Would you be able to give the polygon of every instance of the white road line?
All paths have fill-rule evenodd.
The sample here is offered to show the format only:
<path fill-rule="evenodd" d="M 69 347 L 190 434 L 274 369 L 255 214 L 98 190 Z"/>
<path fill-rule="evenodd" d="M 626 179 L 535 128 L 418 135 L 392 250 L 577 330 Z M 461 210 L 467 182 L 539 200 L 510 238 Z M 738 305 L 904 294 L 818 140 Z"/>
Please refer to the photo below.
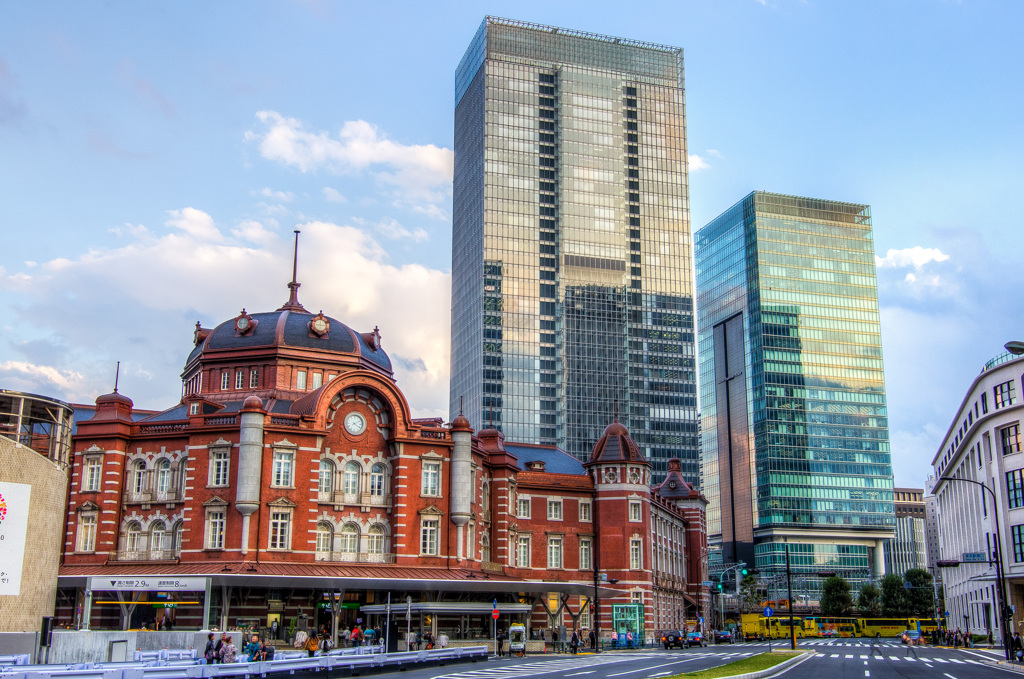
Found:
<path fill-rule="evenodd" d="M 583 672 L 578 672 L 570 674 L 564 675 L 567 677 L 577 676 L 589 674 L 594 673 L 594 671 L 581 671 Z"/>
<path fill-rule="evenodd" d="M 865 659 L 865 661 L 868 657 L 867 655 L 863 654 L 861 654 L 860 657 L 861 659 Z"/>
<path fill-rule="evenodd" d="M 949 679 L 958 679 L 952 675 L 948 674 L 949 673 L 944 673 L 944 676 L 949 677 Z"/>
<path fill-rule="evenodd" d="M 865 670 L 865 677 L 870 677 L 870 673 L 869 670 Z"/>
<path fill-rule="evenodd" d="M 852 659 L 854 656 L 852 654 L 848 654 L 844 657 L 847 659 Z"/>

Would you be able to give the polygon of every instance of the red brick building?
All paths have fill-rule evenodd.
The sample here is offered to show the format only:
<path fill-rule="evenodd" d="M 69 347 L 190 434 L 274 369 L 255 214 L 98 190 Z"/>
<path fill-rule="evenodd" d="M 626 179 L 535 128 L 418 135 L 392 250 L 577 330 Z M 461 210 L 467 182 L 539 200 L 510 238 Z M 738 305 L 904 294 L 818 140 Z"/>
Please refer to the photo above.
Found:
<path fill-rule="evenodd" d="M 294 281 L 289 302 L 274 312 L 241 314 L 209 330 L 198 325 L 182 376 L 182 401 L 165 411 L 136 420 L 131 399 L 116 392 L 97 398 L 94 416 L 77 424 L 57 613 L 59 622 L 94 628 L 117 628 L 171 620 L 176 627 L 276 626 L 281 637 L 292 622 L 381 623 L 389 594 L 399 616 L 411 610 L 414 627 L 447 632 L 452 639 L 490 636 L 492 603 L 497 600 L 502 626 L 519 619 L 535 629 L 576 624 L 610 635 L 617 606 L 639 602 L 645 631 L 674 627 L 707 611 L 704 499 L 673 472 L 656 488 L 650 488 L 650 468 L 623 425 L 612 422 L 585 464 L 554 448 L 510 443 L 494 428 L 475 432 L 462 416 L 450 423 L 412 418 L 377 330 L 361 333 L 322 313 L 312 314 L 298 303 Z M 589 611 L 596 594 L 596 622 Z"/>

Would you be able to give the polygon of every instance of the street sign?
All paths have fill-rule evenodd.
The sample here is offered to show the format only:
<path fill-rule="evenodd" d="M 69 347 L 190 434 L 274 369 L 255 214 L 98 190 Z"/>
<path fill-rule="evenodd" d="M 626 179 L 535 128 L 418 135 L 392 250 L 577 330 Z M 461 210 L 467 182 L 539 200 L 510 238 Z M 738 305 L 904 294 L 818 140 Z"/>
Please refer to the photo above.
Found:
<path fill-rule="evenodd" d="M 704 620 L 703 616 L 699 616 L 698 619 L 698 621 L 699 625 L 703 626 Z"/>
<path fill-rule="evenodd" d="M 710 581 L 703 581 L 702 584 L 703 587 L 710 587 L 714 585 L 714 582 Z"/>
<path fill-rule="evenodd" d="M 966 552 L 962 554 L 962 563 L 987 563 L 988 560 L 984 552 Z"/>
<path fill-rule="evenodd" d="M 492 618 L 496 620 L 499 618 L 499 610 L 495 608 L 492 612 Z"/>
<path fill-rule="evenodd" d="M 771 606 L 766 606 L 763 611 L 764 618 L 765 617 L 770 617 L 773 615 L 774 611 Z"/>

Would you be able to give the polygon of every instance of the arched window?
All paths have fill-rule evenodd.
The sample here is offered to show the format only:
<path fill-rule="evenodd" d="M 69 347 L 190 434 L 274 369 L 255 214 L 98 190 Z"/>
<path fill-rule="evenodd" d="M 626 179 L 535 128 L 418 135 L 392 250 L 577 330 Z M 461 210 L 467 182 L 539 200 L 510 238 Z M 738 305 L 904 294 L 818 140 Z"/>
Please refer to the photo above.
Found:
<path fill-rule="evenodd" d="M 174 524 L 172 531 L 172 543 L 171 547 L 172 551 L 172 556 L 176 558 L 179 556 L 182 548 L 183 532 L 183 521 L 179 521 Z"/>
<path fill-rule="evenodd" d="M 481 535 L 481 541 L 482 555 L 481 560 L 485 562 L 491 561 L 491 557 L 489 536 L 486 532 Z"/>
<path fill-rule="evenodd" d="M 162 521 L 155 521 L 150 527 L 150 541 L 149 543 L 151 552 L 162 552 L 166 547 L 166 537 L 167 539 L 166 524 Z M 162 558 L 162 555 L 154 555 L 154 558 Z"/>
<path fill-rule="evenodd" d="M 142 533 L 140 523 L 132 521 L 126 528 L 125 532 L 124 551 L 131 553 L 138 552 L 141 546 L 141 539 Z"/>
<path fill-rule="evenodd" d="M 319 473 L 319 493 L 325 495 L 330 495 L 333 491 L 333 485 L 335 468 L 333 463 L 327 459 L 323 458 L 320 460 Z"/>
<path fill-rule="evenodd" d="M 145 489 L 145 483 L 146 463 L 142 460 L 137 460 L 133 466 L 133 472 L 131 484 L 132 491 L 137 494 L 143 493 Z"/>
<path fill-rule="evenodd" d="M 171 468 L 170 461 L 166 459 L 160 459 L 156 466 L 156 492 L 165 494 L 170 491 L 171 483 Z"/>
<path fill-rule="evenodd" d="M 348 462 L 344 468 L 344 476 L 343 480 L 344 486 L 344 493 L 347 495 L 356 495 L 359 491 L 359 486 L 360 466 L 354 462 Z"/>
<path fill-rule="evenodd" d="M 333 547 L 333 526 L 328 522 L 322 521 L 317 523 L 316 534 L 316 560 L 329 560 Z"/>
<path fill-rule="evenodd" d="M 370 495 L 376 497 L 383 497 L 385 494 L 385 466 L 382 464 L 374 464 L 371 470 L 370 481 Z"/>
<path fill-rule="evenodd" d="M 349 522 L 342 527 L 340 535 L 340 552 L 347 554 L 354 554 L 358 553 L 359 536 L 360 532 L 358 526 Z"/>
<path fill-rule="evenodd" d="M 377 523 L 369 528 L 367 539 L 367 552 L 372 555 L 383 555 L 385 551 L 385 532 L 383 527 Z"/>

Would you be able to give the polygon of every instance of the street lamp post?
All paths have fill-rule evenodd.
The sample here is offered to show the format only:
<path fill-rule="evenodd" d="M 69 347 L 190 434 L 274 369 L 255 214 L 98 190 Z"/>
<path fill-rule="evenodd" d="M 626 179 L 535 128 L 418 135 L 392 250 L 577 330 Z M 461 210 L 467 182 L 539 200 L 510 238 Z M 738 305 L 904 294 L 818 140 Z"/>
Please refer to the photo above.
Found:
<path fill-rule="evenodd" d="M 979 486 L 991 495 L 993 503 L 994 518 L 996 526 L 995 535 L 995 562 L 997 574 L 998 600 L 999 609 L 998 616 L 1006 660 L 1011 660 L 1010 640 L 1013 635 L 1008 635 L 1008 629 L 1006 611 L 1004 580 L 1001 541 L 1001 524 L 999 519 L 998 500 L 993 490 L 984 483 L 970 479 L 943 476 L 939 479 L 950 482 L 964 482 Z"/>

